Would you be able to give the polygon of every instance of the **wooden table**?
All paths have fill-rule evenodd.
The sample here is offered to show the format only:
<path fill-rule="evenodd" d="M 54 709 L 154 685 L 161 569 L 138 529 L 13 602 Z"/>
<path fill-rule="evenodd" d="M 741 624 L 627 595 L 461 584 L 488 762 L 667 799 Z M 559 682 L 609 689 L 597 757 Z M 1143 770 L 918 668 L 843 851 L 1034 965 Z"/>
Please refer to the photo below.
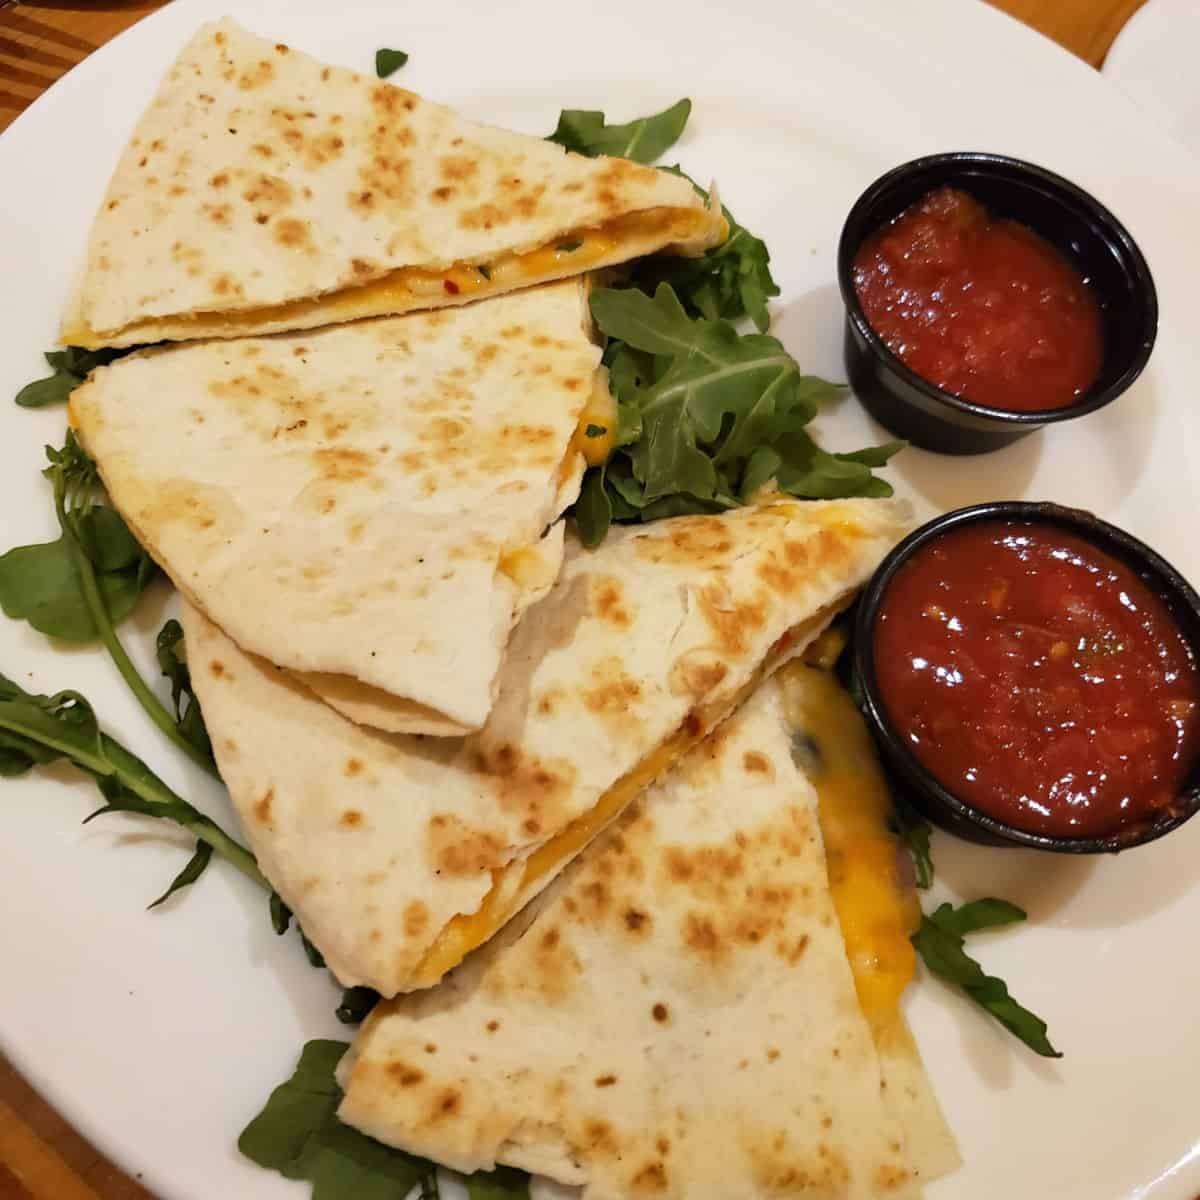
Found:
<path fill-rule="evenodd" d="M 45 1104 L 0 1055 L 0 1200 L 152 1200 L 150 1194 L 107 1162 Z M 125 3 L 16 3 L 0 0 L 0 131 L 55 80 L 99 46 L 159 6 L 165 0 L 131 0 Z M 991 0 L 996 6 L 1018 17 L 1098 67 L 1119 30 L 1144 0 Z"/>

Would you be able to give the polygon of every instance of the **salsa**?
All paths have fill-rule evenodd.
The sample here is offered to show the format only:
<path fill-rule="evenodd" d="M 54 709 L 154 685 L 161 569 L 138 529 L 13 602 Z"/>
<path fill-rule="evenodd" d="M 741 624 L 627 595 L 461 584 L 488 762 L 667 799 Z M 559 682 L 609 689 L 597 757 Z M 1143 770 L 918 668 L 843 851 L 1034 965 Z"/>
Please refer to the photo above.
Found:
<path fill-rule="evenodd" d="M 1007 411 L 1040 411 L 1065 407 L 1076 401 L 1098 379 L 1103 359 L 1101 310 L 1083 278 L 1068 258 L 1038 234 L 1017 221 L 994 218 L 968 193 L 946 187 L 932 191 L 864 241 L 853 262 L 854 287 L 866 318 L 891 351 L 923 379 L 966 400 Z"/>
<path fill-rule="evenodd" d="M 1103 836 L 1152 819 L 1175 800 L 1200 748 L 1200 677 L 1194 657 L 1165 603 L 1127 566 L 1080 537 L 1049 524 L 985 519 L 953 529 L 920 548 L 897 570 L 883 597 L 873 637 L 879 696 L 894 727 L 926 769 L 952 794 L 990 816 L 1027 831 L 1062 836 Z"/>

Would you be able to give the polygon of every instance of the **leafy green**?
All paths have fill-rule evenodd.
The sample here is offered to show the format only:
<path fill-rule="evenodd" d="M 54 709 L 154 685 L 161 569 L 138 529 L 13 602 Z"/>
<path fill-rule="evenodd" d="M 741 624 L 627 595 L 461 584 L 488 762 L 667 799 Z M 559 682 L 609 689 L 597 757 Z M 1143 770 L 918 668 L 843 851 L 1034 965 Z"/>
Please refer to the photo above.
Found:
<path fill-rule="evenodd" d="M 135 540 L 117 510 L 98 504 L 99 481 L 94 467 L 73 437 L 69 432 L 63 449 L 45 448 L 50 465 L 42 474 L 51 482 L 61 533 L 53 542 L 17 547 L 0 557 L 0 607 L 9 617 L 26 620 L 41 633 L 68 641 L 85 642 L 97 639 L 103 626 L 117 624 L 132 612 L 146 586 L 156 575 L 156 566 Z M 101 614 L 89 595 L 93 583 L 104 609 Z"/>
<path fill-rule="evenodd" d="M 336 1111 L 343 1095 L 335 1079 L 335 1069 L 349 1045 L 324 1039 L 307 1042 L 292 1077 L 274 1089 L 263 1110 L 249 1123 L 237 1142 L 241 1153 L 259 1165 L 279 1172 L 287 1178 L 311 1182 L 313 1200 L 402 1200 L 418 1184 L 426 1196 L 437 1197 L 436 1165 L 384 1145 L 338 1121 Z"/>
<path fill-rule="evenodd" d="M 303 949 L 308 960 L 311 966 L 320 969 L 325 967 L 326 965 L 323 955 L 317 947 L 307 937 L 297 922 L 297 927 L 300 934 Z"/>
<path fill-rule="evenodd" d="M 987 1011 L 1017 1037 L 1037 1053 L 1046 1057 L 1061 1057 L 1048 1040 L 1046 1023 L 1014 1000 L 1002 979 L 984 974 L 981 965 L 964 952 L 964 938 L 970 933 L 1022 921 L 1027 915 L 1019 907 L 1002 900 L 987 898 L 963 904 L 958 909 L 944 902 L 931 914 L 923 914 L 920 928 L 912 937 L 913 945 L 931 971 L 947 982 L 961 988 L 968 997 Z"/>
<path fill-rule="evenodd" d="M 729 321 L 688 317 L 670 285 L 661 284 L 652 298 L 637 289 L 599 289 L 592 294 L 591 307 L 597 325 L 612 341 L 606 354 L 611 389 L 619 407 L 614 453 L 603 466 L 590 471 L 574 511 L 582 539 L 589 546 L 600 544 L 613 520 L 652 520 L 681 513 L 716 512 L 740 506 L 772 479 L 784 493 L 807 498 L 891 495 L 891 487 L 871 473 L 902 445 L 897 443 L 848 454 L 831 454 L 818 448 L 804 429 L 822 405 L 840 394 L 840 387 L 805 375 L 777 339 L 763 334 L 740 335 Z"/>
<path fill-rule="evenodd" d="M 697 257 L 662 254 L 649 256 L 636 264 L 631 277 L 633 285 L 648 293 L 654 293 L 660 284 L 667 283 L 672 287 L 689 315 L 714 319 L 721 318 L 734 321 L 748 315 L 760 333 L 769 327 L 767 301 L 781 293 L 770 271 L 770 255 L 765 243 L 736 221 L 728 206 L 721 209 L 730 228 L 725 241 Z M 708 201 L 708 193 L 678 167 L 662 168 L 689 179 L 696 191 Z"/>
<path fill-rule="evenodd" d="M 906 802 L 897 797 L 893 809 L 893 822 L 913 861 L 917 888 L 924 889 L 930 888 L 935 876 L 930 847 L 932 828 L 929 823 Z"/>
<path fill-rule="evenodd" d="M 77 347 L 68 347 L 64 350 L 44 352 L 44 357 L 53 371 L 52 375 L 25 385 L 16 395 L 15 404 L 28 408 L 40 408 L 66 401 L 75 387 L 82 383 L 90 371 L 128 353 L 132 349 L 111 349 L 87 350 Z"/>
<path fill-rule="evenodd" d="M 529 1176 L 524 1172 L 514 1168 L 501 1166 L 490 1172 L 479 1172 L 467 1178 L 466 1183 L 469 1200 L 528 1200 L 530 1195 Z"/>
<path fill-rule="evenodd" d="M 11 680 L 0 674 L 0 777 L 22 776 L 33 767 L 65 759 L 94 780 L 106 802 L 86 820 L 111 812 L 127 812 L 169 821 L 191 832 L 197 839 L 197 851 L 156 904 L 200 877 L 215 851 L 259 885 L 270 890 L 251 853 L 226 834 L 218 825 L 167 787 L 146 764 L 101 730 L 90 703 L 79 692 L 64 691 L 48 696 L 27 693 Z"/>
<path fill-rule="evenodd" d="M 388 78 L 407 63 L 409 56 L 406 52 L 388 48 L 381 48 L 376 51 L 375 60 L 375 68 L 377 76 L 381 79 Z"/>
<path fill-rule="evenodd" d="M 195 882 L 203 873 L 209 864 L 213 853 L 212 846 L 206 842 L 198 841 L 192 857 L 172 881 L 166 891 L 148 906 L 150 910 L 162 904 L 172 895 Z"/>
<path fill-rule="evenodd" d="M 640 118 L 623 125 L 608 125 L 603 112 L 592 110 L 562 110 L 555 131 L 546 139 L 577 153 L 589 156 L 605 155 L 626 158 L 645 164 L 654 162 L 679 139 L 687 123 L 691 110 L 691 101 L 685 98 L 659 113 Z"/>
<path fill-rule="evenodd" d="M 99 635 L 95 617 L 85 597 L 72 536 L 64 534 L 52 542 L 17 547 L 0 556 L 0 608 L 11 618 L 25 620 L 41 633 L 73 642 L 92 642 Z M 119 624 L 133 611 L 146 585 L 155 573 L 152 561 L 143 559 L 124 568 L 95 572 L 97 586 L 110 620 Z M 79 522 L 78 533 L 85 533 L 88 523 L 101 524 L 94 518 L 114 510 L 100 509 Z"/>
<path fill-rule="evenodd" d="M 161 672 L 171 685 L 171 697 L 176 727 L 182 737 L 200 753 L 212 761 L 212 747 L 198 699 L 192 686 L 189 667 L 184 653 L 182 628 L 177 620 L 171 619 L 164 624 L 156 639 L 156 656 Z"/>
<path fill-rule="evenodd" d="M 24 619 L 45 635 L 75 641 L 100 640 L 145 713 L 176 746 L 212 775 L 218 775 L 210 752 L 195 741 L 201 719 L 197 707 L 184 728 L 141 677 L 116 634 L 115 625 L 127 617 L 158 570 L 115 509 L 100 503 L 104 492 L 95 466 L 69 430 L 62 449 L 45 448 L 50 465 L 42 473 L 50 481 L 60 537 L 54 542 L 17 548 L 0 557 L 0 608 L 11 617 Z"/>
<path fill-rule="evenodd" d="M 292 919 L 292 912 L 276 891 L 272 891 L 269 902 L 269 910 L 272 926 L 275 933 L 281 936 L 286 933 Z"/>
<path fill-rule="evenodd" d="M 294 913 L 278 893 L 273 891 L 270 898 L 270 916 L 274 932 L 281 936 L 285 934 L 291 925 Z M 311 966 L 319 969 L 327 966 L 322 953 L 308 938 L 297 921 L 297 931 L 301 939 L 303 950 Z"/>
<path fill-rule="evenodd" d="M 341 1002 L 335 1012 L 338 1020 L 344 1024 L 352 1025 L 361 1023 L 379 1001 L 381 996 L 374 989 L 364 986 L 355 986 L 344 990 Z"/>

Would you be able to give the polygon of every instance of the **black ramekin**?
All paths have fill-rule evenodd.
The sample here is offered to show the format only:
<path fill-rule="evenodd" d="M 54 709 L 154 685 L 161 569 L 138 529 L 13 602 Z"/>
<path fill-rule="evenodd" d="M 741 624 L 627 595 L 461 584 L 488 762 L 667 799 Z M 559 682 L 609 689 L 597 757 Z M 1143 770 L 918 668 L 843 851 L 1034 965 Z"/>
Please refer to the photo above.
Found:
<path fill-rule="evenodd" d="M 1193 766 L 1177 801 L 1152 821 L 1100 837 L 1066 837 L 1033 832 L 1002 822 L 963 801 L 941 784 L 921 763 L 895 729 L 880 696 L 875 668 L 874 635 L 876 618 L 891 579 L 911 555 L 950 530 L 979 521 L 1014 521 L 1056 526 L 1080 536 L 1130 567 L 1166 603 L 1194 656 L 1200 662 L 1200 596 L 1175 568 L 1140 540 L 1088 512 L 1043 502 L 1001 501 L 965 507 L 940 516 L 914 531 L 886 557 L 864 591 L 856 615 L 853 665 L 863 699 L 864 712 L 890 772 L 905 798 L 937 825 L 970 840 L 999 846 L 1018 846 L 1065 853 L 1119 852 L 1154 840 L 1180 826 L 1200 808 L 1200 759 Z"/>
<path fill-rule="evenodd" d="M 857 200 L 843 226 L 838 251 L 838 279 L 846 310 L 845 361 L 851 386 L 870 413 L 888 429 L 922 448 L 949 454 L 978 453 L 1000 448 L 1044 425 L 1082 417 L 1112 402 L 1134 382 L 1148 361 L 1156 336 L 1158 313 L 1156 289 L 1142 253 L 1121 223 L 1092 196 L 1067 180 L 1043 168 L 1007 156 L 978 152 L 951 152 L 924 157 L 898 166 L 874 182 Z M 1070 406 L 1039 411 L 1014 412 L 973 403 L 932 385 L 904 365 L 870 326 L 859 302 L 853 282 L 853 260 L 864 239 L 930 191 L 946 184 L 969 192 L 993 214 L 1024 223 L 1068 256 L 1088 282 L 1102 310 L 1104 358 L 1100 376 L 1089 390 Z"/>

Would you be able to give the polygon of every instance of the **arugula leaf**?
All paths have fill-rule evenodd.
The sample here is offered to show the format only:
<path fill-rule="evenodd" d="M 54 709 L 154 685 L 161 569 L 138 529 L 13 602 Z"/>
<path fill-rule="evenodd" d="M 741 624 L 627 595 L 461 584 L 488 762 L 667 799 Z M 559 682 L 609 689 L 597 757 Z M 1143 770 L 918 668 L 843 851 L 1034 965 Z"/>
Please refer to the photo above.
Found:
<path fill-rule="evenodd" d="M 957 909 L 945 902 L 931 914 L 923 914 L 920 927 L 911 940 L 923 960 L 932 972 L 949 983 L 960 987 L 968 997 L 991 1014 L 1012 1033 L 1038 1054 L 1047 1057 L 1062 1057 L 1048 1040 L 1046 1023 L 1014 1000 L 1002 979 L 984 974 L 981 965 L 964 952 L 964 939 L 967 934 L 1024 920 L 1027 914 L 1018 907 L 1001 899 L 987 898 L 964 904 Z"/>
<path fill-rule="evenodd" d="M 891 487 L 870 472 L 900 447 L 899 442 L 851 454 L 830 454 L 818 448 L 803 428 L 841 388 L 801 374 L 798 365 L 776 338 L 761 334 L 740 335 L 729 321 L 689 317 L 670 285 L 661 284 L 652 298 L 637 289 L 601 289 L 592 293 L 591 308 L 598 327 L 614 341 L 605 356 L 618 409 L 617 445 L 606 464 L 589 472 L 574 511 L 582 540 L 591 547 L 602 541 L 612 520 L 652 520 L 683 513 L 717 512 L 739 506 L 772 479 L 786 493 L 803 497 L 890 496 Z"/>
<path fill-rule="evenodd" d="M 375 68 L 377 76 L 381 79 L 387 78 L 405 65 L 409 59 L 409 55 L 403 51 L 387 48 L 381 48 L 376 51 L 375 60 Z"/>
<path fill-rule="evenodd" d="M 215 777 L 217 772 L 210 753 L 193 740 L 200 710 L 184 730 L 141 677 L 116 634 L 115 625 L 131 613 L 144 590 L 157 573 L 157 566 L 136 540 L 117 511 L 100 503 L 103 491 L 96 468 L 70 431 L 61 449 L 45 448 L 50 465 L 42 473 L 50 482 L 61 537 L 54 542 L 17 548 L 0 557 L 0 606 L 7 615 L 24 619 L 45 635 L 76 641 L 100 640 L 143 710 L 168 738 L 197 764 Z"/>
<path fill-rule="evenodd" d="M 691 100 L 684 98 L 661 112 L 640 118 L 623 125 L 608 125 L 603 112 L 592 110 L 562 110 L 555 131 L 545 139 L 563 146 L 570 151 L 590 156 L 605 155 L 627 158 L 643 164 L 652 163 L 676 142 L 683 132 L 691 113 Z"/>
<path fill-rule="evenodd" d="M 729 208 L 723 205 L 722 210 L 730 231 L 725 241 L 698 257 L 660 254 L 647 257 L 636 264 L 631 277 L 632 285 L 652 294 L 660 284 L 667 283 L 673 288 L 689 315 L 734 321 L 749 316 L 760 333 L 769 327 L 767 301 L 781 293 L 770 271 L 770 255 L 765 243 L 737 222 Z M 710 195 L 678 166 L 661 168 L 688 179 L 699 194 L 707 201 Z"/>
<path fill-rule="evenodd" d="M 923 890 L 928 889 L 934 880 L 935 873 L 930 850 L 931 826 L 919 813 L 903 800 L 896 796 L 893 807 L 893 824 L 911 856 L 914 866 L 916 887 Z"/>
<path fill-rule="evenodd" d="M 290 909 L 277 892 L 272 890 L 269 901 L 269 912 L 273 929 L 276 934 L 282 936 L 288 930 L 293 915 Z"/>
<path fill-rule="evenodd" d="M 269 904 L 271 921 L 274 932 L 281 936 L 285 934 L 291 925 L 293 914 L 291 909 L 277 892 L 272 891 Z M 319 969 L 327 966 L 322 953 L 309 939 L 297 921 L 297 931 L 300 937 L 304 952 L 311 966 Z"/>
<path fill-rule="evenodd" d="M 292 1077 L 274 1089 L 263 1110 L 248 1124 L 238 1140 L 239 1151 L 257 1164 L 295 1180 L 308 1180 L 312 1185 L 312 1200 L 403 1200 L 414 1187 L 421 1184 L 425 1196 L 437 1197 L 436 1165 L 384 1145 L 340 1122 L 335 1115 L 343 1094 L 336 1081 L 335 1070 L 349 1044 L 325 1039 L 307 1042 Z"/>
<path fill-rule="evenodd" d="M 132 348 L 88 350 L 77 347 L 68 347 L 63 350 L 45 352 L 43 356 L 53 371 L 52 375 L 25 385 L 16 395 L 15 404 L 28 408 L 38 408 L 65 402 L 75 387 L 82 383 L 90 371 L 99 366 L 108 364 L 117 358 L 132 352 Z"/>
<path fill-rule="evenodd" d="M 41 633 L 67 641 L 93 642 L 99 634 L 94 614 L 85 597 L 72 538 L 63 534 L 53 542 L 17 547 L 0 556 L 0 608 L 11 618 L 24 620 Z M 118 624 L 132 613 L 146 585 L 154 574 L 153 565 L 146 560 L 130 567 L 96 573 L 96 583 L 111 623 Z"/>
<path fill-rule="evenodd" d="M 195 882 L 203 873 L 209 864 L 213 853 L 212 846 L 205 842 L 198 841 L 192 857 L 171 883 L 166 891 L 147 907 L 151 909 L 156 908 L 167 900 L 172 895 Z"/>
<path fill-rule="evenodd" d="M 253 881 L 270 890 L 251 853 L 224 832 L 216 823 L 173 792 L 138 758 L 101 730 L 91 705 L 80 693 L 68 690 L 48 696 L 28 693 L 0 674 L 0 777 L 18 777 L 37 765 L 66 760 L 94 779 L 106 802 L 86 820 L 117 810 L 170 821 L 190 831 L 208 851 L 199 848 L 157 903 L 196 880 L 204 872 L 214 851 Z"/>
<path fill-rule="evenodd" d="M 134 538 L 117 510 L 98 504 L 100 485 L 96 470 L 69 431 L 63 449 L 45 448 L 50 465 L 42 473 L 51 482 L 61 533 L 54 542 L 17 547 L 0 557 L 0 606 L 9 617 L 26 620 L 41 633 L 70 641 L 90 641 L 101 635 L 102 626 L 119 623 L 132 612 L 143 592 L 158 570 Z"/>
<path fill-rule="evenodd" d="M 341 1002 L 335 1011 L 336 1018 L 343 1024 L 352 1025 L 361 1023 L 379 1001 L 381 997 L 374 989 L 364 986 L 355 986 L 344 990 Z"/>
<path fill-rule="evenodd" d="M 528 1200 L 530 1194 L 529 1175 L 515 1168 L 501 1166 L 490 1172 L 478 1172 L 466 1178 L 466 1184 L 469 1200 Z"/>
<path fill-rule="evenodd" d="M 326 964 L 323 956 L 319 949 L 310 941 L 298 924 L 296 925 L 300 934 L 302 945 L 306 956 L 311 966 L 319 969 L 324 968 Z"/>
<path fill-rule="evenodd" d="M 161 672 L 171 685 L 171 697 L 176 726 L 181 736 L 199 752 L 213 762 L 211 741 L 198 700 L 191 683 L 190 670 L 184 653 L 182 628 L 177 620 L 171 619 L 164 624 L 156 639 L 156 656 Z"/>

